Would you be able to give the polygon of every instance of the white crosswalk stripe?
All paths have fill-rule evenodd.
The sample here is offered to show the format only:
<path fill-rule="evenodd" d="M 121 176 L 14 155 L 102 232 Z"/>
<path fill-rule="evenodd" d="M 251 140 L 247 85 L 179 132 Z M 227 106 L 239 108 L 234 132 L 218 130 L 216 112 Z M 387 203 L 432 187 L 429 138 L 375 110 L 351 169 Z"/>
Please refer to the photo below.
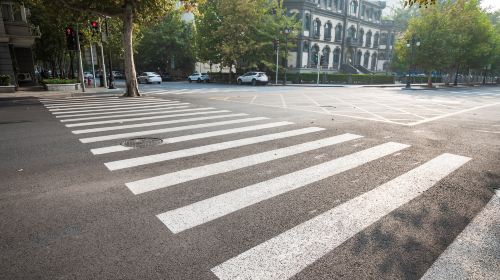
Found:
<path fill-rule="evenodd" d="M 110 170 L 116 170 L 154 163 L 191 156 L 227 149 L 274 140 L 325 130 L 323 128 L 313 127 L 306 128 L 259 136 L 237 140 L 190 148 L 176 151 L 134 158 L 112 162 L 105 163 L 105 165 Z"/>
<path fill-rule="evenodd" d="M 142 108 L 122 110 L 120 112 L 116 112 L 116 110 L 94 113 L 74 114 L 56 115 L 55 118 L 61 118 L 60 122 L 66 122 L 97 119 L 106 118 L 122 117 L 143 115 L 147 115 L 154 114 L 163 113 L 182 112 L 178 109 L 190 108 L 188 105 L 171 106 L 172 105 L 159 105 L 161 106 L 147 107 L 146 109 Z M 212 107 L 207 107 L 205 108 L 199 108 L 187 109 L 190 110 L 206 110 L 215 109 Z M 134 113 L 129 115 L 115 115 L 118 113 L 122 114 L 125 113 Z M 99 116 L 97 117 L 84 117 L 86 116 Z M 83 117 L 85 118 L 73 118 L 76 117 Z M 67 119 L 61 119 L 63 118 L 69 118 Z"/>
<path fill-rule="evenodd" d="M 78 134 L 92 133 L 99 132 L 110 131 L 127 129 L 132 128 L 136 128 L 162 125 L 182 123 L 189 122 L 210 120 L 224 118 L 246 116 L 249 114 L 241 113 L 236 113 L 232 114 L 228 114 L 213 116 L 200 117 L 180 119 L 163 121 L 154 122 L 150 122 L 135 124 L 116 126 L 95 128 L 89 129 L 75 130 L 71 133 Z"/>
<path fill-rule="evenodd" d="M 452 172 L 467 162 L 471 158 L 449 154 L 443 154 L 400 176 L 331 210 L 324 213 L 281 234 L 225 262 L 213 268 L 212 272 L 220 279 L 288 279 L 334 249 L 345 241 L 397 208 L 415 198 Z"/>
<path fill-rule="evenodd" d="M 105 112 L 122 111 L 125 109 L 136 109 L 149 108 L 168 107 L 172 107 L 185 105 L 189 105 L 189 103 L 164 103 L 160 104 L 145 104 L 129 106 L 126 107 L 114 108 L 95 109 L 85 110 L 69 111 L 51 112 L 56 115 L 63 115 L 63 114 L 67 116 L 68 114 L 73 115 L 82 113 L 99 112 Z M 94 115 L 96 114 L 91 114 Z"/>
<path fill-rule="evenodd" d="M 254 117 L 252 118 L 248 118 L 217 122 L 200 124 L 168 128 L 152 130 L 143 131 L 126 133 L 110 135 L 101 136 L 85 138 L 78 139 L 83 143 L 88 143 L 120 139 L 141 136 L 158 134 L 177 131 L 187 130 L 200 128 L 204 128 L 216 126 L 220 126 L 230 124 L 234 124 L 248 122 L 263 120 L 269 119 L 265 117 Z"/>
<path fill-rule="evenodd" d="M 278 127 L 289 125 L 294 123 L 284 121 L 286 122 L 276 122 L 257 125 L 247 126 L 229 129 L 226 129 L 188 135 L 175 137 L 167 138 L 162 139 L 162 144 L 169 144 L 201 139 L 218 136 L 240 133 Z M 100 154 L 104 154 L 117 152 L 130 150 L 134 148 L 132 148 L 121 145 L 114 145 L 116 146 L 111 146 L 93 149 L 91 149 L 91 152 L 96 155 Z"/>
<path fill-rule="evenodd" d="M 145 120 L 159 119 L 188 116 L 201 115 L 224 113 L 231 112 L 228 110 L 218 110 L 214 111 L 202 110 L 202 112 L 183 113 L 177 114 L 162 114 L 158 115 L 158 112 L 154 113 L 156 116 L 133 118 L 123 119 L 124 116 L 130 116 L 135 114 L 129 114 L 121 115 L 120 119 L 109 120 L 101 121 L 88 122 L 78 123 L 66 124 L 65 127 L 77 127 L 95 125 L 115 123 L 119 123 L 130 122 Z M 199 109 L 190 109 L 186 110 L 170 111 L 173 112 L 179 112 L 192 111 L 194 110 L 199 111 Z M 99 118 L 107 118 L 105 117 L 96 117 Z M 117 117 L 116 115 L 113 117 Z"/>
<path fill-rule="evenodd" d="M 135 195 L 158 192 L 159 202 L 163 203 L 162 196 L 169 192 L 195 187 L 196 181 L 212 178 L 218 180 L 215 176 L 230 176 L 229 172 L 258 170 L 259 166 L 307 156 L 309 152 L 327 149 L 335 145 L 345 145 L 356 140 L 364 145 L 370 142 L 362 140 L 363 136 L 349 133 L 332 136 L 324 127 L 289 127 L 295 123 L 287 121 L 271 121 L 266 117 L 233 112 L 209 107 L 196 107 L 180 101 L 160 99 L 152 96 L 135 99 L 121 99 L 115 96 L 90 97 L 39 100 L 59 121 L 78 135 L 123 130 L 119 133 L 105 135 L 93 134 L 78 140 L 83 143 L 94 143 L 90 153 L 107 159 L 104 165 L 113 174 L 126 174 L 125 186 Z M 385 216 L 416 198 L 472 159 L 467 157 L 444 153 L 402 174 L 397 175 L 371 190 L 349 199 L 345 202 L 304 222 L 296 223 L 268 238 L 243 249 L 212 265 L 211 272 L 220 279 L 289 279 L 315 263 L 345 242 L 379 221 Z M 355 151 L 337 158 L 302 167 L 298 170 L 286 171 L 277 176 L 253 182 L 241 187 L 166 209 L 156 209 L 149 214 L 155 216 L 175 238 L 183 234 L 196 233 L 210 227 L 225 223 L 232 215 L 252 213 L 258 207 L 292 194 L 297 190 L 312 187 L 324 180 L 331 180 L 332 189 L 341 184 L 342 180 L 334 180 L 368 164 L 372 165 L 387 164 L 389 155 L 402 152 L 411 146 L 401 143 L 387 142 L 360 149 L 355 145 L 351 145 Z M 464 273 L 449 263 L 465 252 L 462 235 L 469 241 L 478 230 L 466 230 L 426 273 L 424 279 L 443 278 L 451 269 L 455 279 Z M 98 144 L 105 141 L 147 136 L 151 135 L 164 141 L 153 148 L 141 150 L 123 145 Z M 180 94 L 220 92 L 255 91 L 251 88 L 200 88 L 191 90 L 185 89 L 151 90 L 145 94 Z M 213 153 L 216 162 L 197 164 L 170 171 L 163 171 L 162 166 L 177 167 L 180 161 L 189 157 L 200 158 Z M 241 147 L 246 151 L 261 148 L 257 152 L 223 158 L 225 154 L 229 155 Z M 150 166 L 153 174 L 145 176 L 143 171 Z M 174 145 L 168 144 L 188 142 L 186 147 Z M 199 144 L 199 139 L 207 139 L 208 144 Z M 490 217 L 494 217 L 494 210 L 487 208 Z M 473 259 L 478 262 L 490 255 Z M 405 161 L 407 157 L 398 157 L 398 161 Z M 232 139 L 223 139 L 227 135 L 233 135 Z M 497 208 L 500 203 L 498 199 L 494 201 Z M 482 242 L 482 248 L 486 248 L 488 243 Z M 279 148 L 273 148 L 275 144 L 280 144 Z M 108 158 L 104 155 L 115 153 Z M 144 130 L 154 126 L 158 128 Z M 481 218 L 483 224 L 487 219 Z"/>
<path fill-rule="evenodd" d="M 345 134 L 296 145 L 252 155 L 202 166 L 183 170 L 154 177 L 140 180 L 134 182 L 126 183 L 126 186 L 135 194 L 139 194 L 151 191 L 202 178 L 235 170 L 286 157 L 306 152 L 360 138 L 363 137 L 353 134 Z"/>

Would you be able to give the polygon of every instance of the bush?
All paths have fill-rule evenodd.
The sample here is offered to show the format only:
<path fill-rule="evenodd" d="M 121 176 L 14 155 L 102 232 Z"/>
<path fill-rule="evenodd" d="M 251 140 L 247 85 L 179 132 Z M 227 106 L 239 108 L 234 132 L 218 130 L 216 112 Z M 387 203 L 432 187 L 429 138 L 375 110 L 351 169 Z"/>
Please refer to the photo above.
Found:
<path fill-rule="evenodd" d="M 47 84 L 74 84 L 78 83 L 77 80 L 73 79 L 44 79 L 42 82 L 42 83 Z"/>
<path fill-rule="evenodd" d="M 325 75 L 324 73 L 320 73 L 319 80 L 322 84 L 326 83 L 331 84 L 394 84 L 394 77 L 392 76 L 381 75 L 361 74 L 350 74 L 328 73 Z M 294 83 L 317 83 L 317 73 L 287 73 L 287 80 L 291 81 Z"/>
<path fill-rule="evenodd" d="M 9 75 L 0 75 L 0 86 L 9 86 L 11 83 L 11 79 Z"/>

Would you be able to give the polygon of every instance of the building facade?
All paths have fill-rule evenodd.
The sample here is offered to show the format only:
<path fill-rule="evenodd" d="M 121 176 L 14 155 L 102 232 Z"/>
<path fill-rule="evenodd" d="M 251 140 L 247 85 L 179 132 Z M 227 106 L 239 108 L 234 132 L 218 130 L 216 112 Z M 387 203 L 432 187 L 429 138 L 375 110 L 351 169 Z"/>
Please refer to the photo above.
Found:
<path fill-rule="evenodd" d="M 369 73 L 387 70 L 390 64 L 395 37 L 394 25 L 392 21 L 381 20 L 382 11 L 385 7 L 385 1 L 351 0 L 284 0 L 283 5 L 290 15 L 294 15 L 302 22 L 302 28 L 297 39 L 297 49 L 289 53 L 288 62 L 289 69 L 295 69 L 299 71 L 310 71 L 319 67 L 324 70 L 354 73 Z"/>
<path fill-rule="evenodd" d="M 0 6 L 1 10 L 0 15 L 0 75 L 7 75 L 11 76 L 11 83 L 17 85 L 22 82 L 33 81 L 35 76 L 34 69 L 34 63 L 32 49 L 35 39 L 40 37 L 40 33 L 38 28 L 31 25 L 28 20 L 29 16 L 29 10 L 22 5 L 10 1 L 0 0 Z"/>

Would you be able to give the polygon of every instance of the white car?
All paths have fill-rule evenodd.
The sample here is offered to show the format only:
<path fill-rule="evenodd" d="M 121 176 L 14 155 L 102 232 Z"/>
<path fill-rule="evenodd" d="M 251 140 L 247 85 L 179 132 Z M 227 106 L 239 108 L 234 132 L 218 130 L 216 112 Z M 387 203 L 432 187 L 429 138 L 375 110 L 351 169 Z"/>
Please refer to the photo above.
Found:
<path fill-rule="evenodd" d="M 162 80 L 161 76 L 158 74 L 154 72 L 143 72 L 138 78 L 138 82 L 141 83 L 156 83 L 161 84 Z"/>
<path fill-rule="evenodd" d="M 210 78 L 208 74 L 209 73 L 200 73 L 196 72 L 188 76 L 188 80 L 191 84 L 192 81 L 196 81 L 199 83 L 204 82 L 208 83 L 210 82 Z"/>
<path fill-rule="evenodd" d="M 265 85 L 270 81 L 265 73 L 266 72 L 247 72 L 237 78 L 237 83 L 240 85 L 245 83 L 249 83 L 253 85 L 254 86 L 258 84 L 262 84 Z"/>

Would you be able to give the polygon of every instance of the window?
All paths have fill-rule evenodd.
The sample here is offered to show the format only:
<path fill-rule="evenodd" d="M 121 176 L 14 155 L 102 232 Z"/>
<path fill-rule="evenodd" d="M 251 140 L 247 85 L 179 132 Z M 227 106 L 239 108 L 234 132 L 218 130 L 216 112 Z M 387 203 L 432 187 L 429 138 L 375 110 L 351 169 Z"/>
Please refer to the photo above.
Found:
<path fill-rule="evenodd" d="M 327 22 L 324 27 L 324 40 L 330 41 L 332 36 L 332 26 L 331 22 Z"/>
<path fill-rule="evenodd" d="M 364 38 L 364 30 L 361 28 L 359 32 L 358 38 L 360 46 L 362 46 Z"/>
<path fill-rule="evenodd" d="M 337 42 L 341 41 L 342 31 L 342 25 L 340 23 L 336 26 L 335 31 L 335 41 Z"/>
<path fill-rule="evenodd" d="M 351 1 L 350 6 L 350 12 L 352 15 L 356 15 L 357 14 L 358 2 L 356 0 L 352 0 L 354 1 Z"/>
<path fill-rule="evenodd" d="M 356 57 L 355 65 L 361 65 L 362 55 L 362 51 L 360 50 L 358 50 Z"/>
<path fill-rule="evenodd" d="M 371 39 L 372 35 L 371 31 L 368 31 L 367 35 L 366 33 L 366 42 L 365 47 L 371 47 Z"/>
<path fill-rule="evenodd" d="M 372 56 L 371 66 L 371 70 L 375 71 L 376 69 L 376 63 L 377 57 L 377 53 L 373 53 Z"/>
<path fill-rule="evenodd" d="M 310 31 L 311 18 L 309 13 L 306 13 L 305 16 L 304 24 L 305 26 L 304 30 L 309 31 Z"/>
<path fill-rule="evenodd" d="M 338 47 L 334 50 L 333 55 L 333 64 L 336 65 L 334 64 L 339 64 L 340 60 L 340 50 Z"/>
<path fill-rule="evenodd" d="M 314 45 L 312 48 L 311 55 L 312 53 L 311 58 L 311 62 L 313 65 L 317 65 L 318 63 L 319 50 L 319 46 L 318 45 Z"/>
<path fill-rule="evenodd" d="M 361 5 L 360 16 L 362 18 L 364 18 L 365 14 L 365 12 L 366 8 L 364 4 L 362 7 Z"/>
<path fill-rule="evenodd" d="M 316 19 L 313 23 L 313 32 L 314 32 L 313 34 L 315 38 L 319 38 L 320 36 L 321 21 L 318 19 Z"/>
<path fill-rule="evenodd" d="M 380 45 L 386 45 L 387 43 L 387 33 L 382 33 L 381 32 L 379 41 Z"/>
<path fill-rule="evenodd" d="M 373 43 L 373 47 L 376 47 L 374 48 L 378 47 L 379 41 L 379 33 L 377 33 L 379 32 L 375 33 Z"/>
<path fill-rule="evenodd" d="M 327 46 L 323 48 L 322 54 L 323 56 L 321 66 L 327 66 L 328 68 L 329 62 L 330 48 Z"/>
<path fill-rule="evenodd" d="M 368 68 L 369 63 L 369 59 L 370 55 L 369 51 L 366 51 L 364 55 L 363 67 L 364 66 L 366 68 Z"/>
<path fill-rule="evenodd" d="M 2 17 L 4 21 L 12 21 L 13 19 L 12 11 L 11 6 L 11 4 L 1 4 L 1 7 Z"/>
<path fill-rule="evenodd" d="M 351 26 L 348 31 L 347 36 L 347 37 L 352 39 L 353 41 L 356 37 L 356 28 L 353 26 Z"/>

